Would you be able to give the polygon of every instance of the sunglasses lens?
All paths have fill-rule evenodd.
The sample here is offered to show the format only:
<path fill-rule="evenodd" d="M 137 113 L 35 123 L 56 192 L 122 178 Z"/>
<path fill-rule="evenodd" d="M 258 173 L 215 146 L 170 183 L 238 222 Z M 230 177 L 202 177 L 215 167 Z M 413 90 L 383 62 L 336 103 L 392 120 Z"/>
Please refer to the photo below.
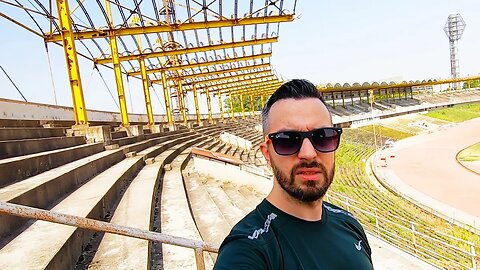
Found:
<path fill-rule="evenodd" d="M 273 146 L 276 152 L 280 155 L 291 155 L 295 153 L 299 150 L 301 146 L 300 140 L 300 136 L 301 135 L 296 132 L 279 132 L 281 133 L 277 133 L 272 137 L 270 138 L 272 141 Z"/>
<path fill-rule="evenodd" d="M 313 146 L 318 150 L 316 151 L 325 152 L 330 152 L 336 150 L 338 147 L 340 138 L 340 134 L 336 129 L 330 128 L 324 128 L 322 129 L 318 129 L 313 132 L 312 141 Z"/>

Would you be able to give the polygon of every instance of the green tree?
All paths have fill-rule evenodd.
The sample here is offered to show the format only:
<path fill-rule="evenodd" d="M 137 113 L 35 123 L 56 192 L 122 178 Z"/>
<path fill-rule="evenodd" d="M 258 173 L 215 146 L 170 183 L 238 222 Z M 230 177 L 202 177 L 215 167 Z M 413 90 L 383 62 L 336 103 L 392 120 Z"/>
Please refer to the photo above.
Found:
<path fill-rule="evenodd" d="M 233 104 L 234 112 L 241 112 L 242 110 L 239 96 L 233 96 Z M 245 112 L 251 112 L 251 103 L 250 96 L 243 96 L 243 103 Z M 254 107 L 255 111 L 258 111 L 262 109 L 261 101 L 261 97 L 255 97 L 254 95 L 253 99 Z M 228 96 L 224 101 L 224 108 L 225 112 L 229 112 L 231 111 L 230 104 L 230 99 Z"/>
<path fill-rule="evenodd" d="M 463 87 L 463 89 L 472 88 L 476 88 L 480 87 L 480 80 L 469 80 L 471 81 L 464 82 Z"/>

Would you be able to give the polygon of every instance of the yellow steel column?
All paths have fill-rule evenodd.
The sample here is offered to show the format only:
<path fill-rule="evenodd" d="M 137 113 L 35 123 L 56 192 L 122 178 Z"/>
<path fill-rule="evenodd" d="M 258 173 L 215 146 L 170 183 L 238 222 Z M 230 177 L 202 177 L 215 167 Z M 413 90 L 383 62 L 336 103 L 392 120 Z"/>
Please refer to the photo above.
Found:
<path fill-rule="evenodd" d="M 151 103 L 149 88 L 149 83 L 146 69 L 145 62 L 143 57 L 140 57 L 139 62 L 140 60 L 141 74 L 142 79 L 145 101 L 146 109 L 148 121 L 148 125 L 155 125 L 154 120 Z"/>
<path fill-rule="evenodd" d="M 120 107 L 120 111 L 122 122 L 122 126 L 129 126 L 129 122 L 127 109 L 126 104 L 124 89 L 120 64 L 118 53 L 117 41 L 112 31 L 110 35 L 110 45 L 115 76 L 118 96 L 119 100 Z"/>
<path fill-rule="evenodd" d="M 171 112 L 170 97 L 167 82 L 166 78 L 165 71 L 161 71 L 161 73 L 162 85 L 164 94 L 165 106 L 167 117 L 168 124 L 171 125 L 173 124 L 172 111 Z"/>
<path fill-rule="evenodd" d="M 250 95 L 250 101 L 251 105 L 252 115 L 253 116 L 255 115 L 254 100 L 254 99 L 253 95 Z"/>
<path fill-rule="evenodd" d="M 116 37 L 113 31 L 109 31 L 109 42 L 112 58 L 112 62 L 113 64 L 116 83 L 120 107 L 120 113 L 122 121 L 122 126 L 129 126 L 129 122 L 124 91 L 124 87 L 123 82 L 119 57 L 118 54 L 118 49 Z M 107 15 L 109 18 L 109 28 L 113 29 L 113 19 L 111 11 L 110 2 L 105 0 L 105 6 Z"/>
<path fill-rule="evenodd" d="M 78 61 L 72 28 L 72 25 L 69 8 L 67 0 L 56 0 L 59 17 L 59 21 L 61 29 L 62 43 L 63 46 L 69 79 L 71 92 L 72 96 L 75 125 L 88 125 L 87 114 L 84 99 L 79 69 Z"/>
<path fill-rule="evenodd" d="M 211 101 L 210 94 L 207 86 L 205 89 L 205 92 L 207 101 L 208 115 L 208 119 L 209 123 L 212 123 L 213 121 L 211 106 Z"/>
<path fill-rule="evenodd" d="M 231 118 L 233 119 L 235 118 L 234 113 L 233 100 L 233 98 L 230 92 L 229 94 L 230 108 Z"/>
<path fill-rule="evenodd" d="M 196 84 L 193 84 L 193 91 L 195 107 L 196 113 L 197 123 L 200 124 L 201 122 L 201 117 L 199 107 L 197 91 Z"/>
<path fill-rule="evenodd" d="M 184 95 L 182 83 L 181 79 L 179 80 L 178 81 L 178 93 L 180 93 L 180 104 L 181 106 L 180 111 L 181 109 L 184 124 L 187 125 L 188 121 L 186 109 L 185 95 Z"/>
<path fill-rule="evenodd" d="M 240 101 L 242 113 L 243 118 L 245 118 L 245 111 L 243 101 L 243 95 L 239 95 L 240 99 Z"/>
<path fill-rule="evenodd" d="M 217 95 L 218 95 L 219 108 L 220 112 L 221 120 L 224 120 L 223 106 L 222 101 L 220 90 Z"/>
<path fill-rule="evenodd" d="M 262 110 L 265 105 L 264 95 L 261 95 L 261 102 Z"/>

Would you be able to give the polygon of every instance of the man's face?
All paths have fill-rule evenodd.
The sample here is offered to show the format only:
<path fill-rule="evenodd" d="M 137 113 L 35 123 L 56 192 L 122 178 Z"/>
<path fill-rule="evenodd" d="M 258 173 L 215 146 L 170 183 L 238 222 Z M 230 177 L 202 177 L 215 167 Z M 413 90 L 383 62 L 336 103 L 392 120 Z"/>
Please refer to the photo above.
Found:
<path fill-rule="evenodd" d="M 297 153 L 288 156 L 278 155 L 275 151 L 270 143 L 262 143 L 260 146 L 263 154 L 268 162 L 272 167 L 277 184 L 289 195 L 297 200 L 304 202 L 313 202 L 323 197 L 331 183 L 334 175 L 335 157 L 334 152 L 326 153 L 317 152 L 308 138 L 303 140 L 301 149 Z M 330 115 L 326 107 L 319 99 L 313 98 L 306 98 L 302 99 L 285 99 L 277 101 L 270 109 L 268 120 L 268 133 L 284 131 L 310 131 L 319 128 L 332 126 Z"/>

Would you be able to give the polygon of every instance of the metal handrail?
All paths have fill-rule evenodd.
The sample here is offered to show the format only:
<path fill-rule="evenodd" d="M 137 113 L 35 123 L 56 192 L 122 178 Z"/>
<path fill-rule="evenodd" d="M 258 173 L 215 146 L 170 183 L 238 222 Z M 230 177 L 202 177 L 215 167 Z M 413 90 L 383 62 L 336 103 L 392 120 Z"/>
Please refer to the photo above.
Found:
<path fill-rule="evenodd" d="M 394 219 L 403 221 L 406 223 L 413 224 L 417 227 L 421 227 L 425 230 L 433 231 L 436 234 L 438 234 L 452 239 L 456 241 L 462 242 L 465 244 L 469 245 L 473 245 L 475 243 L 454 236 L 437 230 L 431 227 L 426 226 L 413 221 L 407 219 L 403 217 L 392 214 L 389 211 L 389 213 L 385 215 Z M 338 201 L 343 203 L 347 202 L 351 205 L 353 206 L 351 203 L 353 202 L 361 206 L 362 211 L 369 211 L 364 209 L 364 208 L 371 209 L 375 211 L 380 211 L 380 209 L 371 206 L 365 205 L 358 201 L 350 198 L 344 195 L 331 191 L 330 190 L 326 197 L 330 196 Z M 344 199 L 346 201 L 342 201 L 335 197 L 340 197 Z"/>
<path fill-rule="evenodd" d="M 4 202 L 0 202 L 0 214 L 4 214 L 40 220 L 77 227 L 90 230 L 120 235 L 157 242 L 194 249 L 195 253 L 196 263 L 198 270 L 205 270 L 205 265 L 203 252 L 209 252 L 218 253 L 218 246 L 201 241 L 189 239 L 151 231 L 114 224 L 107 222 L 71 215 L 16 204 Z"/>
<path fill-rule="evenodd" d="M 358 203 L 358 202 L 345 196 L 338 194 L 342 198 L 337 198 L 335 193 L 333 196 L 330 191 L 326 196 L 325 199 L 330 201 L 334 200 L 345 205 L 348 212 L 351 207 L 360 212 L 375 217 L 375 229 L 371 230 L 364 224 L 366 230 L 383 238 L 402 249 L 402 245 L 399 240 L 403 240 L 408 243 L 412 242 L 413 244 L 410 248 L 414 251 L 409 253 L 416 257 L 424 260 L 426 258 L 434 258 L 433 254 L 434 254 L 458 266 L 461 266 L 470 269 L 476 270 L 478 266 L 476 260 L 476 247 L 475 243 L 446 234 L 442 233 L 442 235 L 466 245 L 468 245 L 471 249 L 467 251 L 458 246 L 452 245 L 444 241 L 432 237 L 416 230 L 415 228 L 420 227 L 416 222 L 409 221 L 411 228 L 405 226 L 394 222 L 383 217 L 379 217 L 377 211 L 372 212 L 363 209 L 351 204 L 353 202 Z M 423 246 L 416 241 L 418 239 L 422 239 L 451 249 L 455 251 L 454 254 L 460 254 L 471 259 L 471 268 L 454 259 L 448 258 L 425 246 Z M 411 234 L 411 238 L 406 238 L 399 235 L 395 235 L 387 228 L 382 228 L 381 223 L 385 224 L 386 223 L 401 229 L 407 231 Z M 441 267 L 446 266 L 440 262 L 435 263 L 429 262 L 437 266 Z M 388 237 L 379 231 L 383 231 L 388 234 L 393 235 Z M 424 257 L 417 256 L 422 253 Z M 421 226 L 427 229 L 433 230 L 427 227 Z M 394 235 L 398 239 L 392 239 Z"/>

